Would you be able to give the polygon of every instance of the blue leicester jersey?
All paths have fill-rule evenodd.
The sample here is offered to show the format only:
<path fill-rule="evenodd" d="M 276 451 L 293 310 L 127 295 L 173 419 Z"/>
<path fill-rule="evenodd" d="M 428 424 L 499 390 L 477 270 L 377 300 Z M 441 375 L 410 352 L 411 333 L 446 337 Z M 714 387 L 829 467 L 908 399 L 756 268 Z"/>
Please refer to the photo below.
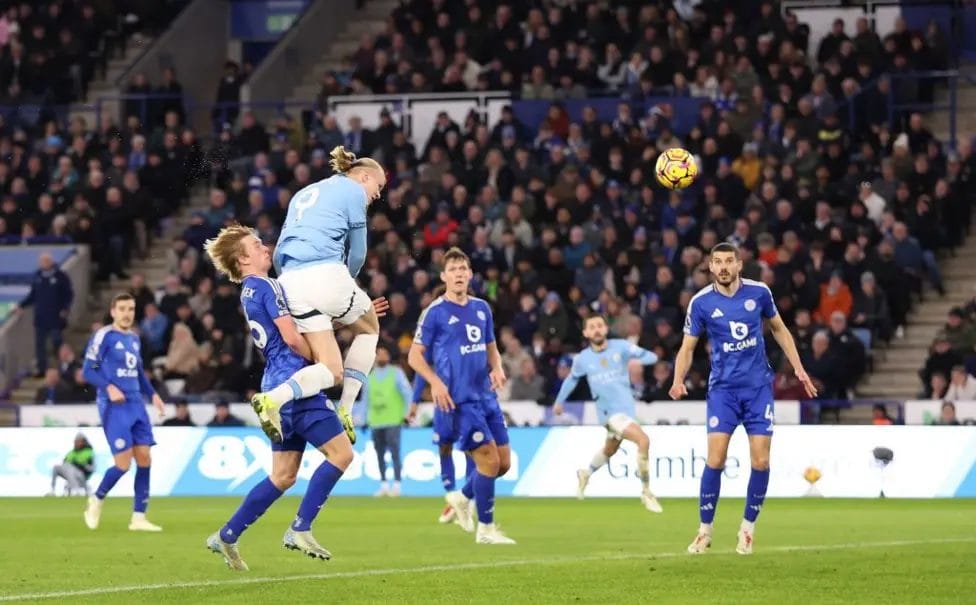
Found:
<path fill-rule="evenodd" d="M 274 322 L 278 318 L 289 315 L 283 290 L 277 281 L 269 277 L 248 276 L 243 279 L 240 299 L 255 346 L 262 352 L 266 362 L 265 370 L 262 379 L 262 391 L 268 391 L 286 382 L 294 373 L 306 365 L 306 360 L 293 351 L 285 342 Z"/>
<path fill-rule="evenodd" d="M 140 337 L 133 332 L 115 329 L 111 324 L 101 328 L 94 333 L 89 341 L 82 371 L 87 381 L 97 388 L 96 402 L 100 408 L 108 404 L 109 400 L 106 389 L 109 384 L 114 385 L 125 394 L 125 404 L 143 406 L 147 398 L 154 394 L 154 390 L 144 372 L 140 349 Z"/>
<path fill-rule="evenodd" d="M 418 321 L 414 342 L 423 345 L 434 370 L 447 387 L 455 404 L 486 401 L 490 396 L 490 386 L 487 346 L 495 341 L 492 313 L 489 304 L 480 298 L 469 297 L 467 304 L 461 305 L 440 297 L 424 310 Z"/>
<path fill-rule="evenodd" d="M 765 353 L 765 343 L 763 335 L 763 320 L 775 317 L 778 313 L 770 290 L 764 283 L 741 278 L 741 285 L 732 296 L 725 296 L 712 286 L 707 286 L 694 295 L 689 304 L 683 333 L 696 337 L 706 334 L 711 348 L 711 368 L 709 380 L 709 389 L 728 389 L 751 388 L 769 384 L 773 378 L 773 373 Z"/>
<path fill-rule="evenodd" d="M 657 362 L 657 356 L 651 352 L 621 339 L 609 339 L 604 350 L 598 351 L 589 346 L 574 357 L 570 376 L 564 381 L 555 401 L 562 404 L 575 388 L 579 380 L 585 376 L 595 401 L 600 419 L 605 422 L 614 414 L 624 414 L 631 418 L 635 417 L 635 403 L 631 386 L 628 365 L 631 360 L 637 360 L 643 365 L 650 365 Z"/>
<path fill-rule="evenodd" d="M 348 265 L 354 277 L 365 262 L 366 250 L 367 202 L 365 191 L 361 184 L 344 175 L 335 175 L 305 187 L 297 192 L 290 200 L 286 217 L 274 253 L 274 264 L 281 272 L 307 265 L 330 263 Z"/>

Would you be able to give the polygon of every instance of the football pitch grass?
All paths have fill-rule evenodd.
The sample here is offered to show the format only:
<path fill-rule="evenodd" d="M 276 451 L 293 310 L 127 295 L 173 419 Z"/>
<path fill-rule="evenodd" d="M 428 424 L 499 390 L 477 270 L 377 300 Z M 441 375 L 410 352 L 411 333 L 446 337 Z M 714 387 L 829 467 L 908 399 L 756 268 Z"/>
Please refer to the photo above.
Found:
<path fill-rule="evenodd" d="M 281 538 L 297 507 L 298 497 L 280 499 L 243 537 L 239 546 L 252 571 L 234 573 L 204 547 L 205 537 L 217 530 L 239 503 L 238 498 L 153 498 L 148 517 L 165 528 L 161 534 L 129 533 L 130 498 L 108 499 L 98 531 L 89 531 L 82 521 L 82 498 L 6 499 L 0 501 L 2 528 L 0 567 L 0 602 L 141 603 L 394 603 L 625 603 L 973 603 L 976 599 L 976 500 L 768 500 L 757 525 L 754 556 L 736 556 L 734 549 L 743 500 L 726 498 L 719 504 L 713 546 L 707 554 L 695 557 L 684 553 L 698 525 L 696 500 L 663 499 L 664 514 L 647 513 L 636 499 L 553 500 L 500 498 L 496 506 L 498 520 L 518 546 L 479 546 L 457 526 L 436 524 L 443 500 L 339 498 L 328 501 L 313 529 L 320 542 L 334 554 L 332 562 L 316 561 L 281 547 Z"/>

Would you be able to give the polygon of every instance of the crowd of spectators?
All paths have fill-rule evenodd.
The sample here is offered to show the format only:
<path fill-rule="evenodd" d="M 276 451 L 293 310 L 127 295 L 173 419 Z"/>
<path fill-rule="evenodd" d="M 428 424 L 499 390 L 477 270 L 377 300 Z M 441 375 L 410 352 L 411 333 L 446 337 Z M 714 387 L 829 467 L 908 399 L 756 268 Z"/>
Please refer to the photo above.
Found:
<path fill-rule="evenodd" d="M 254 226 L 265 241 L 274 243 L 291 194 L 328 174 L 327 153 L 337 143 L 383 162 L 390 174 L 388 191 L 371 212 L 369 257 L 359 280 L 371 296 L 388 296 L 391 310 L 382 321 L 382 338 L 394 352 L 407 350 L 419 312 L 432 301 L 445 248 L 458 244 L 472 256 L 475 292 L 492 303 L 512 389 L 504 396 L 551 401 L 580 345 L 580 321 L 591 313 L 606 313 L 615 334 L 656 352 L 661 362 L 632 376 L 635 394 L 646 400 L 664 399 L 688 301 L 707 282 L 706 253 L 716 242 L 733 241 L 743 250 L 744 276 L 767 283 L 825 400 L 851 396 L 877 342 L 902 337 L 909 308 L 929 290 L 943 291 L 937 256 L 961 245 L 968 229 L 976 158 L 966 140 L 951 152 L 926 129 L 922 115 L 897 115 L 892 123 L 883 107 L 887 72 L 939 66 L 948 48 L 936 25 L 915 33 L 901 20 L 882 38 L 859 20 L 853 33 L 840 20 L 822 41 L 810 41 L 808 28 L 772 3 L 680 3 L 678 10 L 621 2 L 548 5 L 431 1 L 404 2 L 391 18 L 385 36 L 364 39 L 347 74 L 327 74 L 320 101 L 347 92 L 409 92 L 499 88 L 554 102 L 542 124 L 523 124 L 508 107 L 497 124 L 482 123 L 474 112 L 461 124 L 442 113 L 422 150 L 411 144 L 392 114 L 384 110 L 379 128 L 367 130 L 356 117 L 344 125 L 320 110 L 311 129 L 286 114 L 265 125 L 247 111 L 220 128 L 212 148 L 204 155 L 174 110 L 165 114 L 158 139 L 116 128 L 110 165 L 128 175 L 133 149 L 183 177 L 148 182 L 187 183 L 206 165 L 213 183 L 207 209 L 196 213 L 167 254 L 171 275 L 161 286 L 131 276 L 146 359 L 164 385 L 189 398 L 241 397 L 258 386 L 262 361 L 248 338 L 235 287 L 214 274 L 201 252 L 203 242 L 232 220 Z M 672 193 L 654 185 L 652 167 L 658 151 L 673 146 L 687 147 L 701 162 L 701 178 L 688 190 Z M 645 113 L 644 99 L 659 94 L 707 96 L 696 122 L 686 133 L 672 131 L 672 107 L 662 102 Z M 600 120 L 592 108 L 572 117 L 558 100 L 580 95 L 611 90 L 622 98 L 614 120 Z M 186 195 L 183 189 L 148 192 L 149 226 Z M 708 374 L 707 348 L 700 347 L 688 379 L 691 398 L 703 396 Z M 777 397 L 798 398 L 798 386 L 773 345 Z M 898 83 L 898 98 L 923 101 L 931 91 Z"/>

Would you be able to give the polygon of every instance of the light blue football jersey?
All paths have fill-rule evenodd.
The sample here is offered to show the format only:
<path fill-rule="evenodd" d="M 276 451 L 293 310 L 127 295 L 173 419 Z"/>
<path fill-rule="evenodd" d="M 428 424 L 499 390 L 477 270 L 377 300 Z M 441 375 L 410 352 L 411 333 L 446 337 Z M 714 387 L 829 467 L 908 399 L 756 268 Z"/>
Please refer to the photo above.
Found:
<path fill-rule="evenodd" d="M 603 424 L 614 414 L 624 414 L 631 418 L 636 417 L 635 402 L 631 388 L 628 366 L 630 361 L 636 359 L 643 365 L 650 365 L 657 362 L 657 357 L 654 353 L 621 339 L 609 339 L 604 350 L 598 351 L 589 346 L 574 357 L 570 375 L 562 384 L 555 401 L 561 404 L 570 395 L 580 379 L 586 377 L 592 395 L 595 401 L 600 420 Z"/>
<path fill-rule="evenodd" d="M 350 273 L 355 277 L 361 268 L 366 256 L 367 200 L 365 190 L 361 185 L 345 175 L 335 175 L 307 186 L 296 193 L 289 202 L 288 211 L 274 253 L 274 264 L 279 272 L 310 265 L 331 263 L 349 265 Z"/>
<path fill-rule="evenodd" d="M 709 389 L 733 389 L 752 388 L 770 384 L 774 375 L 767 358 L 763 333 L 763 319 L 775 317 L 778 313 L 770 290 L 764 283 L 742 278 L 740 288 L 731 296 L 724 296 L 710 284 L 693 296 L 689 304 L 683 333 L 696 337 L 706 334 L 711 347 L 711 369 L 709 379 Z"/>

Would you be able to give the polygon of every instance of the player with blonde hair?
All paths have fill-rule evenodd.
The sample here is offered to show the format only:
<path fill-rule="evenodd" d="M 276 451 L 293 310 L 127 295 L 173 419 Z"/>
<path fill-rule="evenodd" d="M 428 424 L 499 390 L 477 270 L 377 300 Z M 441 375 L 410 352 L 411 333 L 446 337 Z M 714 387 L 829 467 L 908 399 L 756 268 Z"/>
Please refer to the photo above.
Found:
<path fill-rule="evenodd" d="M 274 261 L 289 309 L 299 331 L 309 343 L 315 364 L 309 366 L 308 380 L 295 381 L 255 395 L 252 402 L 262 419 L 275 425 L 275 429 L 280 432 L 277 410 L 286 403 L 329 388 L 341 381 L 342 392 L 338 411 L 347 434 L 353 443 L 356 437 L 350 410 L 374 363 L 379 337 L 378 317 L 367 294 L 358 286 L 355 279 L 365 262 L 367 250 L 367 206 L 379 198 L 387 179 L 382 166 L 372 158 L 359 158 L 341 146 L 332 149 L 330 164 L 336 174 L 301 189 L 291 199 L 285 221 L 274 254 Z M 354 336 L 343 361 L 333 330 L 333 322 L 352 329 Z"/>

